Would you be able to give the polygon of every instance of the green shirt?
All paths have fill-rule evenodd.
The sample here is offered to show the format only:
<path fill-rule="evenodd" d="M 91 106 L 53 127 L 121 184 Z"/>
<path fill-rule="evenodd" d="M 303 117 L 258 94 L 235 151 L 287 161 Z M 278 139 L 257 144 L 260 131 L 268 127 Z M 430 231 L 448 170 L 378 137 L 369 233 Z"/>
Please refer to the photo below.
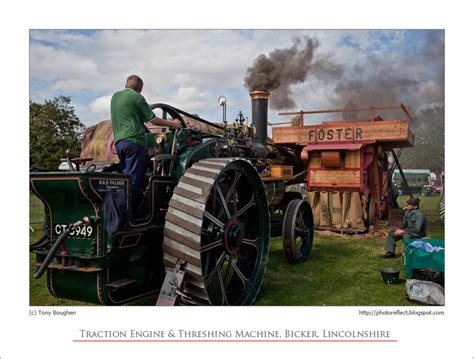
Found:
<path fill-rule="evenodd" d="M 153 119 L 157 116 L 153 112 L 143 96 L 132 89 L 127 88 L 118 92 L 117 92 L 112 96 L 111 105 L 111 115 L 114 134 L 114 144 L 121 140 L 126 139 L 144 147 L 145 147 L 145 131 L 143 123 Z"/>
<path fill-rule="evenodd" d="M 407 234 L 413 238 L 420 238 L 426 236 L 427 225 L 427 221 L 425 215 L 418 209 L 413 209 L 405 212 L 403 223 L 401 227 Z"/>

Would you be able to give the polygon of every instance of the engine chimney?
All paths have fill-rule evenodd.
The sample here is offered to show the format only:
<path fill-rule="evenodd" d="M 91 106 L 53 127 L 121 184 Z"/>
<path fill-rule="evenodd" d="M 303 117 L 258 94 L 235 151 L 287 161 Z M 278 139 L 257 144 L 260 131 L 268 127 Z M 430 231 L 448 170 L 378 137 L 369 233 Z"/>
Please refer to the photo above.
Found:
<path fill-rule="evenodd" d="M 262 144 L 266 149 L 267 137 L 268 111 L 268 100 L 270 93 L 264 90 L 259 90 L 250 92 L 250 96 L 252 100 L 252 123 L 255 127 L 256 131 L 256 141 Z"/>

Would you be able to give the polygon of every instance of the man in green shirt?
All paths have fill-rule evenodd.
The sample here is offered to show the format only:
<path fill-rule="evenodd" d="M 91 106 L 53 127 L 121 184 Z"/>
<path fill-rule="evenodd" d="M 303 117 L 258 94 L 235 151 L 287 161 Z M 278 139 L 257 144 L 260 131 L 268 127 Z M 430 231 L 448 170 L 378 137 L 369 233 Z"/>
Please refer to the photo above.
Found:
<path fill-rule="evenodd" d="M 133 208 L 135 213 L 139 202 L 140 192 L 140 186 L 144 176 L 146 155 L 145 142 L 145 129 L 144 122 L 150 122 L 155 125 L 160 126 L 164 126 L 177 128 L 181 127 L 181 123 L 178 119 L 168 120 L 161 119 L 155 115 L 142 95 L 140 94 L 143 88 L 143 82 L 139 76 L 132 75 L 127 78 L 125 89 L 117 92 L 112 96 L 111 103 L 111 114 L 115 148 L 121 163 L 123 173 L 131 174 L 132 178 L 133 202 Z"/>
<path fill-rule="evenodd" d="M 421 238 L 426 236 L 427 222 L 425 215 L 419 209 L 419 200 L 415 198 L 410 198 L 407 202 L 406 210 L 401 228 L 391 231 L 386 238 L 385 247 L 385 253 L 380 257 L 385 258 L 395 258 L 395 253 L 396 241 L 403 239 Z"/>

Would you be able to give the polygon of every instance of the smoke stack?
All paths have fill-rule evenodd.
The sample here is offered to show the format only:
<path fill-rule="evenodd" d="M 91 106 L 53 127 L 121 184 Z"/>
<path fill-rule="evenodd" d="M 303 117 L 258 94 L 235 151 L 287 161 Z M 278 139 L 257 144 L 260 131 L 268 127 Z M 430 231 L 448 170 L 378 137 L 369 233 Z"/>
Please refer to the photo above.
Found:
<path fill-rule="evenodd" d="M 256 141 L 262 144 L 266 149 L 267 137 L 268 111 L 268 100 L 270 93 L 264 90 L 251 91 L 250 96 L 252 100 L 252 123 L 256 130 Z"/>

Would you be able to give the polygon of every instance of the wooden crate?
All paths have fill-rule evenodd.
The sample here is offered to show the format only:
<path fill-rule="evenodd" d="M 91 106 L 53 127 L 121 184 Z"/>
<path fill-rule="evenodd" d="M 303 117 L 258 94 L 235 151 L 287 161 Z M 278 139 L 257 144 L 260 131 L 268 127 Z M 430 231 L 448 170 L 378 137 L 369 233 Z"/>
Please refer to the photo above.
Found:
<path fill-rule="evenodd" d="M 293 166 L 283 165 L 273 165 L 271 168 L 271 177 L 292 177 L 293 175 Z"/>

